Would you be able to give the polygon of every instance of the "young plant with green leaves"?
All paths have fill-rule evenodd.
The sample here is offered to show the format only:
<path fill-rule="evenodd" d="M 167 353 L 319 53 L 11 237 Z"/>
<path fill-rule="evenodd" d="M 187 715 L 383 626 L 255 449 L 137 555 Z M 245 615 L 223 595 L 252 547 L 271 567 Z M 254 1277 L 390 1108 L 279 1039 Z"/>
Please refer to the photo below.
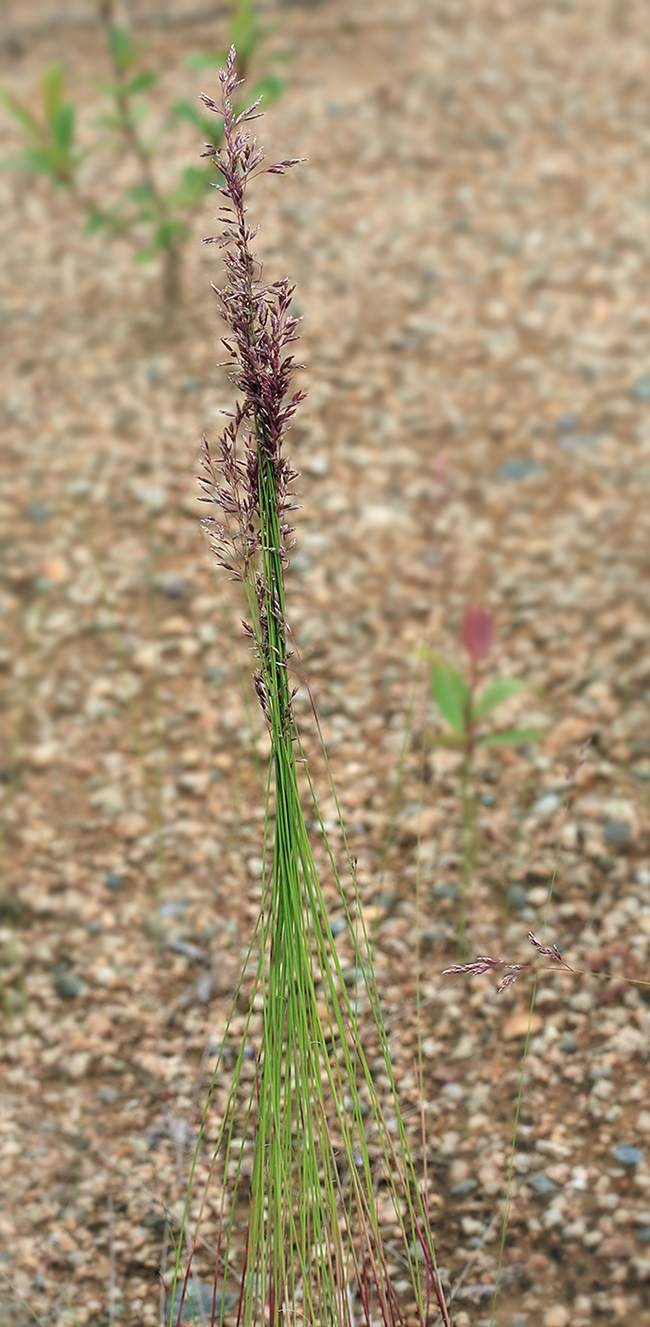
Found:
<path fill-rule="evenodd" d="M 282 450 L 287 430 L 303 394 L 292 390 L 293 359 L 288 350 L 297 333 L 288 280 L 265 283 L 251 246 L 256 232 L 248 220 L 247 188 L 259 173 L 281 174 L 297 163 L 290 159 L 269 167 L 247 127 L 257 116 L 256 102 L 237 116 L 233 104 L 238 85 L 234 48 L 221 75 L 222 100 L 204 98 L 207 108 L 224 119 L 223 146 L 207 148 L 221 176 L 221 230 L 215 241 L 224 252 L 225 284 L 217 290 L 232 380 L 240 396 L 214 455 L 205 440 L 202 482 L 204 500 L 217 510 L 205 522 L 218 562 L 242 585 L 247 605 L 246 633 L 256 660 L 255 686 L 271 741 L 265 829 L 263 900 L 234 1010 L 224 1032 L 195 1153 L 194 1172 L 202 1159 L 206 1124 L 217 1137 L 202 1198 L 191 1182 L 186 1201 L 183 1238 L 179 1240 L 168 1322 L 179 1325 L 195 1291 L 192 1271 L 202 1217 L 216 1248 L 211 1321 L 221 1323 L 234 1294 L 238 1325 L 307 1321 L 315 1327 L 352 1327 L 360 1321 L 403 1327 L 407 1319 L 425 1327 L 436 1306 L 448 1327 L 449 1315 L 439 1282 L 422 1175 L 416 1173 L 397 1090 L 352 861 L 349 883 L 343 882 L 319 815 L 329 859 L 328 872 L 349 923 L 356 965 L 350 990 L 327 921 L 328 904 L 313 853 L 303 809 L 303 797 L 314 795 L 294 711 L 284 590 L 295 476 Z M 222 1055 L 229 1043 L 235 1052 L 235 1070 L 227 1086 Z M 391 1253 L 385 1248 L 386 1198 L 391 1206 Z M 399 1266 L 399 1292 L 390 1267 Z M 378 1185 L 385 1196 L 379 1215 Z"/>
<path fill-rule="evenodd" d="M 5 90 L 0 90 L 0 99 L 26 138 L 22 151 L 2 165 L 45 176 L 55 186 L 69 192 L 85 215 L 87 233 L 124 238 L 132 244 L 137 263 L 161 259 L 164 305 L 171 311 L 180 301 L 182 253 L 191 233 L 191 218 L 200 207 L 211 182 L 210 171 L 203 165 L 185 166 L 171 189 L 163 183 L 161 162 L 168 149 L 169 136 L 179 122 L 186 121 L 206 139 L 215 128 L 204 114 L 188 100 L 176 100 L 158 128 L 149 127 L 151 106 L 144 95 L 156 89 L 160 74 L 147 66 L 129 31 L 115 20 L 115 0 L 99 0 L 99 13 L 106 36 L 112 76 L 100 86 L 107 104 L 94 121 L 95 137 L 82 146 L 78 137 L 78 110 L 66 96 L 63 66 L 56 61 L 45 68 L 40 79 L 40 111 Z M 125 189 L 100 199 L 88 191 L 81 170 L 88 156 L 101 152 L 113 158 L 129 156 L 133 178 Z M 243 45 L 246 66 L 253 60 L 269 32 L 259 21 L 253 0 L 232 0 L 229 37 L 246 36 Z M 258 93 L 270 100 L 279 94 L 285 82 L 272 72 L 258 81 Z M 110 172 L 106 169 L 103 179 L 110 181 Z"/>
<path fill-rule="evenodd" d="M 436 744 L 458 749 L 463 755 L 461 778 L 463 849 L 459 927 L 459 944 L 462 944 L 466 922 L 466 893 L 475 867 L 478 847 L 476 799 L 473 778 L 473 761 L 477 747 L 501 747 L 523 745 L 538 740 L 542 732 L 537 728 L 512 728 L 490 731 L 484 730 L 484 722 L 501 705 L 528 688 L 529 684 L 520 679 L 499 678 L 479 690 L 482 663 L 492 647 L 494 636 L 493 622 L 486 610 L 479 606 L 470 606 L 465 612 L 462 625 L 462 639 L 472 663 L 468 680 L 444 658 L 433 654 L 431 677 L 432 694 L 441 715 L 450 731 L 435 737 Z"/>
<path fill-rule="evenodd" d="M 498 706 L 529 688 L 529 684 L 519 679 L 500 678 L 489 684 L 477 696 L 480 674 L 480 665 L 492 647 L 494 636 L 493 622 L 489 614 L 481 607 L 468 607 L 463 619 L 462 639 L 471 661 L 469 681 L 441 656 L 434 655 L 431 676 L 432 693 L 441 715 L 452 731 L 435 739 L 439 743 L 462 750 L 470 760 L 477 747 L 514 746 L 538 740 L 541 734 L 538 728 L 517 728 L 485 732 L 481 731 L 483 722 Z"/>

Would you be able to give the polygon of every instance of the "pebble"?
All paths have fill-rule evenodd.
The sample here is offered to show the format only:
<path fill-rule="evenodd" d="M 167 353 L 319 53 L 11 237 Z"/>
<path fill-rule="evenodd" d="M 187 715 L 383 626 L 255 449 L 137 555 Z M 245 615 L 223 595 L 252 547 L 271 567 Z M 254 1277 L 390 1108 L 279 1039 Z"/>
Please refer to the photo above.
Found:
<path fill-rule="evenodd" d="M 305 467 L 307 473 L 317 478 L 325 478 L 330 472 L 330 464 L 326 457 L 322 456 L 313 456 L 307 463 Z"/>
<path fill-rule="evenodd" d="M 457 901 L 461 895 L 458 888 L 455 884 L 449 883 L 445 883 L 434 888 L 433 893 L 433 898 L 440 900 L 448 900 Z"/>
<path fill-rule="evenodd" d="M 163 573 L 156 577 L 154 583 L 156 589 L 162 594 L 171 599 L 180 599 L 186 596 L 188 589 L 188 582 L 180 576 L 174 573 Z"/>
<path fill-rule="evenodd" d="M 110 784 L 99 788 L 92 793 L 89 798 L 89 804 L 92 809 L 97 810 L 108 816 L 118 815 L 125 810 L 124 794 L 120 786 Z"/>
<path fill-rule="evenodd" d="M 632 831 L 630 826 L 627 822 L 618 820 L 609 820 L 605 823 L 604 830 L 604 836 L 607 843 L 624 848 L 629 846 L 632 841 Z"/>
<path fill-rule="evenodd" d="M 532 810 L 533 814 L 541 816 L 551 815 L 557 810 L 561 803 L 561 797 L 556 793 L 550 792 L 545 794 L 533 804 Z"/>
<path fill-rule="evenodd" d="M 629 1259 L 633 1257 L 635 1253 L 635 1248 L 632 1241 L 620 1236 L 615 1236 L 605 1240 L 598 1247 L 599 1256 L 615 1259 Z"/>
<path fill-rule="evenodd" d="M 513 457 L 502 464 L 496 472 L 497 478 L 509 482 L 521 481 L 533 475 L 542 474 L 544 467 L 526 457 Z"/>
<path fill-rule="evenodd" d="M 644 1159 L 644 1154 L 641 1149 L 632 1145 L 624 1145 L 617 1146 L 614 1152 L 614 1158 L 619 1164 L 629 1167 L 635 1167 L 641 1163 Z"/>
<path fill-rule="evenodd" d="M 445 1084 L 441 1090 L 441 1094 L 448 1098 L 454 1102 L 459 1102 L 463 1100 L 467 1094 L 466 1089 L 463 1085 L 454 1081 L 452 1081 Z"/>
<path fill-rule="evenodd" d="M 66 487 L 67 494 L 72 497 L 86 497 L 92 490 L 92 483 L 87 479 L 80 476 L 69 481 Z"/>
<path fill-rule="evenodd" d="M 91 1054 L 87 1051 L 80 1051 L 66 1058 L 64 1065 L 64 1069 L 68 1076 L 74 1080 L 80 1079 L 86 1075 L 91 1063 Z"/>
<path fill-rule="evenodd" d="M 54 981 L 54 985 L 57 992 L 61 998 L 68 1000 L 76 999 L 82 992 L 83 988 L 83 982 L 72 973 L 65 971 L 55 972 Z"/>
<path fill-rule="evenodd" d="M 529 902 L 527 891 L 520 885 L 515 884 L 510 886 L 506 892 L 506 902 L 509 907 L 518 911 L 521 911 L 527 907 Z"/>
<path fill-rule="evenodd" d="M 105 1105 L 113 1105 L 118 1101 L 120 1093 L 113 1085 L 106 1085 L 101 1088 L 97 1094 L 98 1100 Z"/>
<path fill-rule="evenodd" d="M 543 1321 L 545 1327 L 568 1327 L 571 1320 L 571 1316 L 569 1311 L 564 1304 L 555 1304 L 545 1311 Z"/>
<path fill-rule="evenodd" d="M 49 520 L 51 513 L 49 507 L 42 503 L 37 502 L 29 506 L 26 511 L 27 518 L 34 524 L 41 525 L 45 523 Z"/>
<path fill-rule="evenodd" d="M 646 868 L 639 868 L 635 873 L 635 882 L 642 888 L 646 888 L 650 887 L 650 871 Z"/>
<path fill-rule="evenodd" d="M 576 413 L 568 412 L 557 417 L 554 422 L 557 433 L 566 433 L 575 432 L 580 426 L 580 418 Z"/>
<path fill-rule="evenodd" d="M 537 1196 L 542 1197 L 555 1193 L 559 1186 L 544 1172 L 538 1172 L 527 1178 L 526 1183 L 533 1191 Z"/>
<path fill-rule="evenodd" d="M 517 1012 L 507 1020 L 502 1029 L 502 1036 L 506 1041 L 527 1036 L 529 1025 L 531 1035 L 539 1031 L 543 1025 L 543 1018 L 535 1012 L 531 1016 L 528 1010 Z"/>
<path fill-rule="evenodd" d="M 203 1283 L 194 1278 L 189 1278 L 180 1318 L 182 1322 L 191 1322 L 199 1324 L 206 1324 L 212 1322 L 213 1310 L 214 1288 L 213 1283 Z M 183 1281 L 181 1277 L 167 1304 L 167 1321 L 176 1322 L 183 1294 Z M 238 1296 L 227 1293 L 224 1298 L 218 1289 L 215 1302 L 217 1315 L 222 1311 L 222 1297 L 225 1301 L 224 1307 L 226 1311 L 234 1306 L 238 1301 Z"/>
<path fill-rule="evenodd" d="M 208 665 L 203 672 L 203 677 L 205 681 L 219 686 L 228 680 L 228 674 L 221 666 L 213 665 Z"/>
<path fill-rule="evenodd" d="M 632 388 L 631 394 L 634 400 L 646 403 L 650 402 L 650 375 L 643 377 L 636 382 Z"/>
<path fill-rule="evenodd" d="M 574 1054 L 578 1049 L 578 1043 L 575 1037 L 570 1034 L 564 1034 L 558 1041 L 559 1049 L 568 1054 Z"/>
<path fill-rule="evenodd" d="M 167 495 L 165 491 L 162 487 L 155 485 L 133 485 L 132 487 L 136 497 L 155 514 L 163 511 L 167 503 Z"/>
<path fill-rule="evenodd" d="M 476 1046 L 476 1039 L 472 1034 L 466 1033 L 460 1039 L 451 1054 L 450 1058 L 454 1060 L 465 1060 L 474 1057 Z"/>
<path fill-rule="evenodd" d="M 467 1178 L 453 1185 L 448 1191 L 450 1197 L 465 1197 L 475 1190 L 478 1186 L 477 1180 L 473 1178 Z"/>
<path fill-rule="evenodd" d="M 188 904 L 188 900 L 184 898 L 178 898 L 162 903 L 159 909 L 159 917 L 164 918 L 173 917 L 186 911 Z"/>
<path fill-rule="evenodd" d="M 110 872 L 104 876 L 104 883 L 111 891 L 118 891 L 122 889 L 124 884 L 123 878 L 119 874 Z"/>
<path fill-rule="evenodd" d="M 642 1243 L 650 1244 L 650 1226 L 643 1226 L 637 1233 L 637 1237 Z"/>

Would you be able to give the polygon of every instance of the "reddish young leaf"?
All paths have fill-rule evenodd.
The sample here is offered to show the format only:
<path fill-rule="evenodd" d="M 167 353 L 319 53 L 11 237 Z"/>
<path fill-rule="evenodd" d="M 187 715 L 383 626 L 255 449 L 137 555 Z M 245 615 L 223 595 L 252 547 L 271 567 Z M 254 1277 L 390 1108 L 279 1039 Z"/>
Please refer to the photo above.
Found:
<path fill-rule="evenodd" d="M 486 610 L 479 606 L 470 606 L 465 613 L 462 628 L 463 642 L 475 666 L 489 651 L 492 645 L 494 637 L 494 628 L 492 620 Z"/>

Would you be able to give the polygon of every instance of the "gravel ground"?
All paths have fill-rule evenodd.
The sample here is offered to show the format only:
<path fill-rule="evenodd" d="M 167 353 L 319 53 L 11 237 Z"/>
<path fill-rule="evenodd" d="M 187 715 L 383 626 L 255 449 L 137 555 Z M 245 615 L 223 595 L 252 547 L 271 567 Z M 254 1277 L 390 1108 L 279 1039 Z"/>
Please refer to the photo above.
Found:
<path fill-rule="evenodd" d="M 642 0 L 561 2 L 329 0 L 280 12 L 290 85 L 260 130 L 271 155 L 309 157 L 287 180 L 262 179 L 256 197 L 268 274 L 296 279 L 308 397 L 291 438 L 302 506 L 288 586 L 290 618 L 323 723 L 369 918 L 377 925 L 377 966 L 400 1086 L 417 1136 L 415 928 L 418 840 L 425 1115 L 439 1257 L 452 1283 L 465 1272 L 456 1300 L 456 1327 L 489 1321 L 531 986 L 526 977 L 497 997 L 498 974 L 442 979 L 455 957 L 462 833 L 458 757 L 432 743 L 441 726 L 426 687 L 424 645 L 462 665 L 459 626 L 468 602 L 488 606 L 498 634 L 489 669 L 532 684 L 509 708 L 513 722 L 542 726 L 544 740 L 527 750 L 483 752 L 477 763 L 480 846 L 468 897 L 467 952 L 527 961 L 529 929 L 559 945 L 576 974 L 552 971 L 540 977 L 517 1138 L 498 1327 L 583 1327 L 603 1320 L 650 1324 L 650 1001 L 642 982 L 650 979 L 650 331 L 649 18 Z M 0 1290 L 0 1321 L 20 1327 L 33 1319 L 19 1296 L 48 1324 L 159 1322 L 159 1269 L 169 1258 L 162 1204 L 178 1217 L 210 1059 L 228 1010 L 260 896 L 261 786 L 269 746 L 240 675 L 249 666 L 234 588 L 218 578 L 199 530 L 196 476 L 201 429 L 215 437 L 231 392 L 217 368 L 219 327 L 209 288 L 219 258 L 197 241 L 214 228 L 208 207 L 188 251 L 184 305 L 173 326 L 162 321 L 157 272 L 132 267 L 126 252 L 81 239 L 67 198 L 6 172 L 0 175 L 1 673 L 3 875 L 0 950 L 3 1035 L 1 1268 L 16 1288 Z M 53 6 L 15 5 L 0 34 L 0 82 L 27 96 L 46 60 L 65 56 L 73 89 L 90 109 L 103 60 L 95 30 L 46 24 Z M 163 95 L 196 94 L 200 83 L 177 63 L 179 50 L 218 45 L 224 21 L 146 30 L 164 70 Z M 297 700 L 325 819 L 343 850 L 304 688 Z M 169 165 L 192 159 L 193 140 L 178 138 Z M 12 125 L 0 119 L 0 156 L 16 148 Z M 351 961 L 346 928 L 335 926 L 339 949 Z M 208 1247 L 194 1270 L 209 1276 Z"/>

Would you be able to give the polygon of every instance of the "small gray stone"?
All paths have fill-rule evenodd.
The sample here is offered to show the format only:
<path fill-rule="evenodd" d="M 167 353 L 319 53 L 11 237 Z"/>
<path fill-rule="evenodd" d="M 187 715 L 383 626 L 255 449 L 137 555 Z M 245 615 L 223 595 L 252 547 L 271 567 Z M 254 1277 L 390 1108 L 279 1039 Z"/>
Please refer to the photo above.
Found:
<path fill-rule="evenodd" d="M 549 1195 L 557 1191 L 558 1187 L 556 1183 L 548 1176 L 543 1172 L 538 1172 L 528 1177 L 526 1182 L 536 1195 L 542 1197 Z"/>
<path fill-rule="evenodd" d="M 645 1243 L 650 1244 L 650 1226 L 645 1226 L 638 1231 L 638 1238 L 641 1242 Z"/>
<path fill-rule="evenodd" d="M 28 507 L 26 513 L 28 519 L 34 524 L 41 525 L 47 522 L 50 517 L 50 510 L 45 504 L 37 502 Z"/>
<path fill-rule="evenodd" d="M 631 828 L 627 822 L 616 820 L 609 820 L 605 823 L 604 830 L 604 835 L 606 842 L 618 847 L 625 848 L 631 844 L 632 840 L 632 833 Z"/>
<path fill-rule="evenodd" d="M 548 792 L 535 802 L 532 808 L 533 814 L 542 816 L 551 815 L 557 810 L 561 803 L 561 797 L 556 793 L 552 792 Z"/>
<path fill-rule="evenodd" d="M 632 389 L 631 394 L 634 400 L 646 403 L 650 403 L 650 375 L 643 377 L 636 382 Z"/>
<path fill-rule="evenodd" d="M 600 443 L 601 439 L 599 435 L 585 433 L 587 434 L 572 434 L 561 436 L 558 440 L 558 444 L 561 449 L 568 453 L 574 453 L 584 449 L 592 448 L 596 446 Z"/>
<path fill-rule="evenodd" d="M 87 478 L 80 476 L 69 481 L 65 488 L 68 495 L 74 498 L 87 496 L 92 490 L 92 484 Z"/>
<path fill-rule="evenodd" d="M 137 486 L 136 497 L 155 514 L 161 512 L 165 507 L 167 503 L 167 496 L 165 490 L 161 487 L 157 485 L 147 485 Z"/>
<path fill-rule="evenodd" d="M 477 1180 L 472 1178 L 468 1178 L 457 1183 L 450 1188 L 448 1192 L 450 1197 L 463 1197 L 468 1195 L 475 1190 L 478 1186 Z"/>
<path fill-rule="evenodd" d="M 100 1102 L 105 1105 L 114 1105 L 119 1099 L 119 1092 L 113 1085 L 104 1085 L 99 1091 L 97 1095 Z"/>
<path fill-rule="evenodd" d="M 209 665 L 204 669 L 203 676 L 204 680 L 210 683 L 220 684 L 228 680 L 228 673 L 221 667 L 217 665 Z"/>
<path fill-rule="evenodd" d="M 580 427 L 580 418 L 576 413 L 568 412 L 557 417 L 554 422 L 556 431 L 561 434 L 574 432 Z"/>
<path fill-rule="evenodd" d="M 316 478 L 325 478 L 330 472 L 330 464 L 326 457 L 322 456 L 313 456 L 307 463 L 305 468 L 309 474 Z"/>
<path fill-rule="evenodd" d="M 650 870 L 642 867 L 635 872 L 635 880 L 638 885 L 643 888 L 648 888 L 650 885 Z"/>
<path fill-rule="evenodd" d="M 513 457 L 502 463 L 497 472 L 497 478 L 509 482 L 520 481 L 543 472 L 543 467 L 530 459 L 525 457 Z"/>
<path fill-rule="evenodd" d="M 434 888 L 433 893 L 434 898 L 440 900 L 448 900 L 457 901 L 460 897 L 460 892 L 457 886 L 452 883 L 442 883 Z"/>
<path fill-rule="evenodd" d="M 54 985 L 57 992 L 61 998 L 68 1000 L 72 1000 L 78 997 L 81 993 L 83 988 L 83 984 L 80 979 L 73 974 L 67 971 L 57 971 L 54 977 Z"/>
<path fill-rule="evenodd" d="M 178 1310 L 182 1302 L 181 1321 L 204 1325 L 211 1322 L 213 1313 L 213 1299 L 216 1306 L 216 1314 L 220 1315 L 222 1306 L 222 1293 L 218 1289 L 214 1300 L 214 1288 L 212 1283 L 204 1283 L 190 1277 L 183 1299 L 184 1282 L 179 1279 L 173 1294 L 168 1300 L 167 1309 L 167 1321 L 175 1323 L 178 1316 Z M 225 1311 L 233 1307 L 239 1298 L 235 1295 L 225 1294 Z"/>
<path fill-rule="evenodd" d="M 447 1097 L 452 1101 L 458 1102 L 463 1100 L 467 1094 L 466 1089 L 459 1083 L 452 1081 L 445 1084 L 441 1090 L 441 1094 Z"/>
<path fill-rule="evenodd" d="M 174 599 L 181 599 L 188 593 L 188 586 L 187 581 L 180 576 L 172 572 L 173 573 L 163 573 L 155 578 L 154 585 L 159 592 L 169 598 Z"/>
<path fill-rule="evenodd" d="M 564 1034 L 559 1040 L 558 1045 L 560 1050 L 566 1053 L 571 1054 L 575 1053 L 578 1048 L 578 1043 L 575 1037 L 570 1034 Z"/>
<path fill-rule="evenodd" d="M 521 885 L 515 884 L 510 886 L 506 892 L 506 902 L 509 907 L 516 910 L 521 911 L 528 906 L 528 896 L 526 891 Z"/>
<path fill-rule="evenodd" d="M 629 1167 L 634 1167 L 641 1163 L 644 1158 L 644 1154 L 642 1150 L 636 1146 L 623 1144 L 618 1146 L 614 1152 L 614 1158 L 619 1164 Z"/>
<path fill-rule="evenodd" d="M 110 872 L 104 878 L 104 882 L 107 887 L 113 891 L 117 891 L 123 888 L 123 878 L 118 874 Z"/>
<path fill-rule="evenodd" d="M 159 911 L 159 917 L 164 918 L 174 917 L 186 911 L 189 901 L 185 898 L 178 898 L 169 900 L 161 904 Z"/>

